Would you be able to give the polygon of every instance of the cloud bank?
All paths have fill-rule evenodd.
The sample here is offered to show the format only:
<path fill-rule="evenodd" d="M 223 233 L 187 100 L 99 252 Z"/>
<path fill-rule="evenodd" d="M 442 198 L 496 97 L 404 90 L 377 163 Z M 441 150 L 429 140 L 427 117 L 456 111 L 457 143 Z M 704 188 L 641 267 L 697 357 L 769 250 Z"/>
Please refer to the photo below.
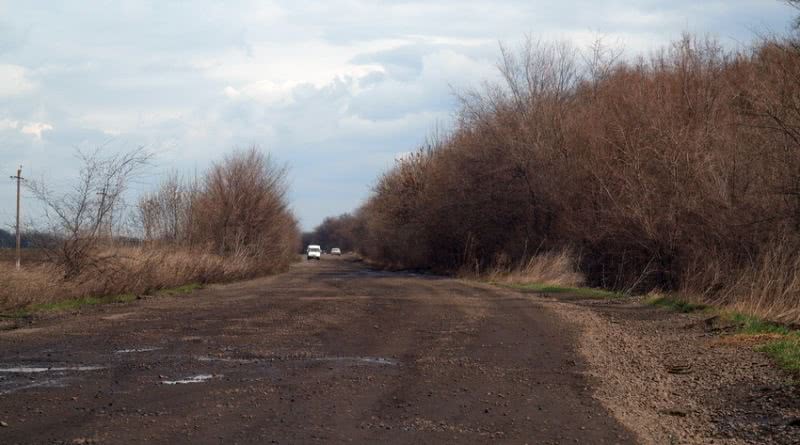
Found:
<path fill-rule="evenodd" d="M 582 46 L 601 34 L 610 42 L 621 42 L 629 53 L 647 52 L 688 31 L 717 36 L 727 45 L 746 44 L 756 32 L 787 30 L 792 11 L 778 1 L 746 0 L 696 2 L 692 1 L 519 1 L 381 0 L 178 2 L 134 1 L 0 2 L 0 172 L 12 174 L 20 163 L 29 177 L 45 176 L 54 181 L 67 181 L 76 168 L 72 155 L 75 149 L 101 146 L 120 151 L 144 144 L 159 155 L 150 176 L 134 188 L 148 189 L 167 169 L 192 173 L 234 148 L 256 144 L 290 165 L 293 203 L 304 227 L 309 229 L 326 216 L 353 209 L 366 195 L 376 175 L 421 141 L 432 128 L 450 123 L 456 104 L 452 93 L 494 77 L 499 41 L 515 43 L 528 34 L 547 39 L 569 39 Z M 13 203 L 13 186 L 0 187 L 0 202 Z M 11 205 L 0 206 L 0 225 L 12 221 Z"/>

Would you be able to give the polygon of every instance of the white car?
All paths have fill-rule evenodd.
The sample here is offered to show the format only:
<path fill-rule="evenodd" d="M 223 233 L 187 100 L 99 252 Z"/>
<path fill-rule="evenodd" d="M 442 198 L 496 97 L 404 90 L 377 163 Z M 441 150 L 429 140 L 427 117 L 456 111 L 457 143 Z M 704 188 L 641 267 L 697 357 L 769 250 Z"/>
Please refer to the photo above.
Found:
<path fill-rule="evenodd" d="M 321 258 L 321 253 L 322 251 L 320 246 L 318 245 L 308 245 L 307 250 L 307 260 L 311 260 L 313 259 L 320 260 Z"/>
<path fill-rule="evenodd" d="M 338 248 L 332 248 L 330 253 L 333 255 L 341 256 L 342 253 L 340 249 Z"/>

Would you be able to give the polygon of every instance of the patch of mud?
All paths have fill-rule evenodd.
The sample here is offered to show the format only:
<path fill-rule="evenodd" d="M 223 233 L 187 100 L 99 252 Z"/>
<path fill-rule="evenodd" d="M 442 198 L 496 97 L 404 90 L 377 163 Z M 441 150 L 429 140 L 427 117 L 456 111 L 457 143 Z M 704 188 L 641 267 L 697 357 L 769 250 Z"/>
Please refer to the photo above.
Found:
<path fill-rule="evenodd" d="M 204 342 L 204 338 L 200 336 L 185 336 L 180 338 L 181 341 L 183 341 L 195 343 L 200 343 Z"/>
<path fill-rule="evenodd" d="M 319 296 L 303 297 L 299 297 L 298 300 L 305 301 L 335 301 L 358 300 L 364 300 L 373 299 L 374 297 L 367 296 L 349 295 L 343 296 Z"/>
<path fill-rule="evenodd" d="M 160 383 L 168 385 L 189 384 L 198 383 L 203 383 L 211 379 L 216 378 L 223 377 L 220 375 L 200 374 L 197 375 L 186 377 L 182 379 L 174 380 L 165 380 Z"/>
<path fill-rule="evenodd" d="M 24 335 L 37 333 L 43 331 L 43 328 L 18 328 L 14 329 L 6 330 L 2 331 L 2 335 L 15 336 L 20 335 Z"/>
<path fill-rule="evenodd" d="M 102 320 L 112 321 L 116 320 L 120 320 L 128 318 L 136 314 L 135 312 L 128 312 L 124 313 L 119 313 L 101 317 Z"/>

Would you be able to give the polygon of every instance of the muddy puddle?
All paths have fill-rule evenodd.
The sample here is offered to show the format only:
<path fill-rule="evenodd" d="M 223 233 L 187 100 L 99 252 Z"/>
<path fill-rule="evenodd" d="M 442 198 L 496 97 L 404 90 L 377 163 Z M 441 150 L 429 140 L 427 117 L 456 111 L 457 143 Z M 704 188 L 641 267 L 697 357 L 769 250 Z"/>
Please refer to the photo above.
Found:
<path fill-rule="evenodd" d="M 0 395 L 9 394 L 25 390 L 41 388 L 53 388 L 66 387 L 72 375 L 79 373 L 97 371 L 107 369 L 103 366 L 87 365 L 76 366 L 60 365 L 23 365 L 17 364 L 12 366 L 6 366 L 0 367 Z"/>
<path fill-rule="evenodd" d="M 142 347 L 144 348 L 122 349 L 114 351 L 114 354 L 121 354 L 142 353 L 150 352 L 155 351 L 163 349 L 159 347 Z"/>
<path fill-rule="evenodd" d="M 174 380 L 165 380 L 160 383 L 167 385 L 192 384 L 197 383 L 202 383 L 212 379 L 222 377 L 222 375 L 200 374 L 196 375 L 190 376 L 180 379 Z"/>
<path fill-rule="evenodd" d="M 308 358 L 312 361 L 333 362 L 348 362 L 358 364 L 382 365 L 387 366 L 395 366 L 399 365 L 399 362 L 393 359 L 381 357 L 346 357 L 332 356 L 330 357 L 324 357 Z"/>
<path fill-rule="evenodd" d="M 0 377 L 0 395 L 12 394 L 16 392 L 30 389 L 45 388 L 62 388 L 67 386 L 67 378 L 48 378 L 40 380 L 34 380 L 26 379 L 22 381 L 17 380 L 7 381 Z"/>
<path fill-rule="evenodd" d="M 303 355 L 295 356 L 271 356 L 255 358 L 235 358 L 229 357 L 199 356 L 194 358 L 201 362 L 212 362 L 242 364 L 255 364 L 281 362 L 338 362 L 361 365 L 398 366 L 400 363 L 395 359 L 383 357 L 359 356 L 307 356 Z"/>
<path fill-rule="evenodd" d="M 54 372 L 74 372 L 95 371 L 105 369 L 105 367 L 99 366 L 21 366 L 17 366 L 15 367 L 0 367 L 0 373 L 24 374 Z"/>

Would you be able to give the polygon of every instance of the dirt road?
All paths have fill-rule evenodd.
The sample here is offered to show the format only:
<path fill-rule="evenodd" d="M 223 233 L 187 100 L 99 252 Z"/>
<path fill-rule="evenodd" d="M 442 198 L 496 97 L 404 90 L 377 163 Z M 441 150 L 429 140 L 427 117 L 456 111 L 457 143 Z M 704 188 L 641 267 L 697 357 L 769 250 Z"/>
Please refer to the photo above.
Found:
<path fill-rule="evenodd" d="M 591 388 L 582 375 L 584 365 L 575 352 L 574 333 L 531 298 L 449 279 L 372 271 L 357 262 L 327 258 L 320 262 L 298 264 L 288 273 L 274 277 L 200 290 L 189 296 L 146 299 L 131 304 L 100 307 L 84 313 L 37 322 L 34 327 L 0 333 L 0 422 L 0 443 L 387 443 L 632 443 L 634 439 L 591 396 Z"/>

